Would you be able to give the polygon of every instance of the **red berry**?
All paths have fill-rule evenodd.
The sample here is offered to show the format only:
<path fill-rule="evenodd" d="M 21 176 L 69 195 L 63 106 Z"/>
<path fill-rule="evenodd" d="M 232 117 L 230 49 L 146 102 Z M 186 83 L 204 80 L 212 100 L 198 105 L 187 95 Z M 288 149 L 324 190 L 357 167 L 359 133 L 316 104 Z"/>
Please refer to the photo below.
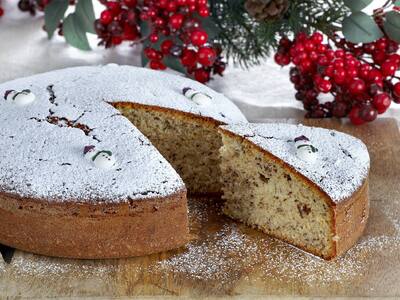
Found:
<path fill-rule="evenodd" d="M 371 66 L 367 64 L 362 64 L 359 69 L 359 74 L 362 79 L 368 79 L 370 70 L 371 70 Z"/>
<path fill-rule="evenodd" d="M 331 49 L 327 49 L 329 50 L 326 50 L 325 54 L 329 60 L 333 60 L 335 57 L 335 52 Z"/>
<path fill-rule="evenodd" d="M 162 42 L 160 48 L 162 53 L 165 54 L 169 54 L 171 49 L 171 48 L 174 44 L 172 40 L 166 40 Z"/>
<path fill-rule="evenodd" d="M 312 60 L 306 59 L 304 60 L 303 60 L 300 64 L 299 68 L 301 72 L 306 73 L 311 70 L 313 65 L 311 61 Z"/>
<path fill-rule="evenodd" d="M 315 45 L 313 41 L 311 40 L 307 40 L 306 42 L 305 40 L 304 47 L 306 51 L 311 51 L 315 50 Z"/>
<path fill-rule="evenodd" d="M 320 80 L 318 84 L 318 88 L 320 91 L 324 93 L 328 93 L 331 89 L 332 88 L 332 84 L 329 80 L 323 79 L 321 80 Z"/>
<path fill-rule="evenodd" d="M 208 17 L 210 14 L 210 12 L 207 6 L 200 6 L 198 9 L 198 14 L 202 17 Z"/>
<path fill-rule="evenodd" d="M 197 55 L 195 51 L 193 50 L 191 50 L 185 49 L 182 54 L 181 59 L 182 66 L 191 67 L 195 66 L 195 65 L 197 61 Z"/>
<path fill-rule="evenodd" d="M 102 12 L 100 16 L 100 22 L 105 25 L 108 25 L 113 19 L 113 15 L 111 11 L 110 10 L 106 10 Z"/>
<path fill-rule="evenodd" d="M 202 83 L 205 83 L 209 81 L 210 79 L 210 75 L 209 71 L 208 71 L 204 69 L 197 69 L 194 73 L 194 78 L 198 81 Z"/>
<path fill-rule="evenodd" d="M 177 30 L 181 28 L 184 20 L 184 16 L 181 14 L 177 13 L 177 14 L 172 15 L 169 20 L 169 25 L 172 29 Z"/>
<path fill-rule="evenodd" d="M 171 1 L 169 2 L 168 3 L 166 9 L 167 11 L 171 12 L 175 12 L 177 9 L 177 5 L 175 1 Z"/>
<path fill-rule="evenodd" d="M 365 121 L 361 118 L 360 113 L 360 108 L 358 106 L 354 106 L 351 110 L 349 114 L 350 121 L 355 125 L 361 125 L 365 123 Z"/>
<path fill-rule="evenodd" d="M 153 60 L 151 61 L 150 62 L 150 68 L 156 70 L 165 70 L 166 68 L 166 67 L 161 61 Z"/>
<path fill-rule="evenodd" d="M 384 92 L 384 93 L 379 94 L 375 95 L 372 102 L 374 106 L 377 110 L 379 114 L 381 114 L 385 112 L 389 107 L 391 103 L 391 100 L 388 94 Z"/>
<path fill-rule="evenodd" d="M 113 36 L 111 40 L 111 41 L 113 45 L 117 45 L 121 44 L 123 40 L 122 41 L 122 37 L 118 36 Z"/>
<path fill-rule="evenodd" d="M 137 27 L 135 25 L 134 27 L 129 25 L 128 23 L 125 23 L 124 28 L 123 37 L 125 40 L 132 41 L 138 38 L 139 34 Z"/>
<path fill-rule="evenodd" d="M 382 73 L 385 77 L 392 76 L 394 75 L 398 67 L 398 64 L 394 61 L 390 60 L 386 60 L 381 66 L 381 71 Z"/>
<path fill-rule="evenodd" d="M 323 40 L 323 35 L 321 33 L 317 32 L 316 32 L 312 34 L 311 38 L 314 42 L 314 43 L 318 44 L 322 42 Z"/>
<path fill-rule="evenodd" d="M 344 83 L 346 80 L 346 73 L 345 69 L 341 68 L 339 69 L 335 69 L 333 76 L 335 83 L 340 85 Z"/>
<path fill-rule="evenodd" d="M 4 14 L 4 9 L 0 7 L 0 16 L 1 18 Z"/>
<path fill-rule="evenodd" d="M 311 61 L 317 61 L 319 57 L 316 51 L 312 51 L 309 53 L 309 57 Z"/>
<path fill-rule="evenodd" d="M 345 54 L 345 51 L 342 49 L 337 49 L 335 52 L 335 57 L 340 58 L 344 58 Z"/>
<path fill-rule="evenodd" d="M 361 79 L 356 78 L 350 82 L 349 88 L 349 92 L 353 95 L 359 95 L 363 93 L 366 89 L 366 86 L 365 82 Z"/>
<path fill-rule="evenodd" d="M 198 51 L 197 55 L 198 61 L 198 62 L 204 66 L 211 66 L 214 64 L 216 57 L 216 53 L 214 49 L 210 47 L 201 47 Z"/>
<path fill-rule="evenodd" d="M 320 56 L 319 56 L 317 60 L 317 64 L 321 66 L 327 66 L 329 65 L 329 61 L 326 56 L 322 55 Z"/>
<path fill-rule="evenodd" d="M 320 44 L 318 44 L 316 50 L 318 53 L 325 53 L 327 50 L 328 49 L 326 45 Z"/>
<path fill-rule="evenodd" d="M 388 58 L 388 60 L 394 61 L 398 66 L 400 63 L 400 55 L 395 53 L 394 54 L 390 54 L 387 58 Z"/>
<path fill-rule="evenodd" d="M 284 54 L 278 52 L 278 53 L 275 54 L 274 59 L 277 64 L 283 66 L 288 65 L 290 62 L 290 57 L 288 55 Z"/>
<path fill-rule="evenodd" d="M 383 83 L 383 77 L 382 73 L 378 70 L 377 69 L 373 69 L 369 71 L 368 79 L 371 83 L 375 83 L 379 85 L 382 85 Z"/>
<path fill-rule="evenodd" d="M 203 30 L 197 29 L 192 32 L 190 36 L 191 41 L 194 46 L 201 46 L 205 44 L 207 42 L 208 38 L 208 34 Z"/>
<path fill-rule="evenodd" d="M 155 49 L 148 47 L 144 49 L 144 53 L 148 59 L 153 60 L 157 59 L 157 51 Z"/>
<path fill-rule="evenodd" d="M 284 36 L 280 39 L 279 44 L 279 45 L 286 49 L 290 48 L 292 44 L 292 42 L 285 36 Z"/>
<path fill-rule="evenodd" d="M 155 33 L 154 33 L 150 35 L 149 38 L 149 39 L 151 43 L 155 43 L 159 40 L 159 36 Z"/>
<path fill-rule="evenodd" d="M 393 90 L 393 92 L 395 96 L 400 97 L 400 82 L 398 82 L 394 85 Z"/>
<path fill-rule="evenodd" d="M 348 110 L 346 103 L 340 102 L 335 101 L 333 104 L 332 112 L 333 116 L 334 116 L 338 118 L 345 117 L 347 114 L 347 108 Z"/>
<path fill-rule="evenodd" d="M 334 67 L 337 68 L 343 68 L 345 67 L 344 60 L 342 59 L 336 59 L 334 62 Z"/>
<path fill-rule="evenodd" d="M 346 71 L 348 78 L 353 78 L 357 77 L 358 73 L 358 69 L 354 67 L 348 67 Z"/>
<path fill-rule="evenodd" d="M 386 53 L 382 51 L 378 50 L 380 51 L 377 51 L 373 52 L 373 59 L 375 63 L 380 64 L 384 62 L 386 58 Z"/>
<path fill-rule="evenodd" d="M 300 42 L 303 41 L 307 38 L 307 34 L 303 32 L 299 32 L 296 36 L 295 40 Z"/>
<path fill-rule="evenodd" d="M 360 115 L 360 118 L 367 122 L 371 122 L 375 120 L 377 117 L 378 113 L 376 109 L 370 105 L 363 105 L 365 106 L 361 107 L 359 115 Z"/>
<path fill-rule="evenodd" d="M 137 4 L 137 0 L 123 0 L 123 3 L 128 7 L 132 8 L 136 6 Z"/>
<path fill-rule="evenodd" d="M 334 71 L 335 69 L 333 65 L 328 65 L 324 72 L 325 75 L 329 77 L 332 77 L 334 75 Z"/>

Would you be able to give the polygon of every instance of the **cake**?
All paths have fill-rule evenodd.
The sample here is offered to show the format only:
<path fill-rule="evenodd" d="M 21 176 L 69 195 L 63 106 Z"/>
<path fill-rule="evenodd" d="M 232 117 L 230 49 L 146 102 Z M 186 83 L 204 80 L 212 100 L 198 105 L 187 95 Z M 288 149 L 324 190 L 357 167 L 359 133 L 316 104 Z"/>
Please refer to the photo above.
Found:
<path fill-rule="evenodd" d="M 221 151 L 222 188 L 225 201 L 223 209 L 224 213 L 236 220 L 243 222 L 268 234 L 328 260 L 340 255 L 354 245 L 364 230 L 369 213 L 368 190 L 369 156 L 366 146 L 359 140 L 346 134 L 326 129 L 287 124 L 233 124 L 220 127 L 223 143 Z"/>
<path fill-rule="evenodd" d="M 219 149 L 222 144 L 218 129 L 219 125 L 246 121 L 245 117 L 233 103 L 222 95 L 192 80 L 160 72 L 126 66 L 107 65 L 102 67 L 79 67 L 60 70 L 11 81 L 0 85 L 0 243 L 23 250 L 45 255 L 88 259 L 126 257 L 148 254 L 180 247 L 188 241 L 187 206 L 186 191 L 197 193 L 220 193 Z"/>

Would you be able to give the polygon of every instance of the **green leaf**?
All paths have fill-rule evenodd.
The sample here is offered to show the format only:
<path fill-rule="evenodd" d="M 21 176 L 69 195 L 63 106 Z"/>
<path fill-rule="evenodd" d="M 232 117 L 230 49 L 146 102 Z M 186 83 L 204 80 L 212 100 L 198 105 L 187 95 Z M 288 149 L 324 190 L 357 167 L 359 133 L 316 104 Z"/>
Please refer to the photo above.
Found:
<path fill-rule="evenodd" d="M 394 6 L 400 6 L 400 0 L 397 0 L 394 2 Z"/>
<path fill-rule="evenodd" d="M 86 35 L 86 31 L 84 30 L 83 25 L 80 18 L 74 13 L 69 15 L 64 21 L 63 26 L 64 36 L 68 44 L 76 48 L 87 51 L 91 49 Z"/>
<path fill-rule="evenodd" d="M 373 0 L 344 0 L 344 4 L 348 7 L 354 12 L 356 12 L 360 11 L 366 7 L 370 4 L 371 4 Z"/>
<path fill-rule="evenodd" d="M 79 18 L 85 32 L 94 33 L 92 34 L 96 33 L 94 27 L 95 17 L 92 0 L 79 0 L 76 6 L 75 13 L 77 17 L 78 18 Z"/>
<path fill-rule="evenodd" d="M 212 18 L 208 17 L 209 18 L 201 18 L 201 21 L 203 29 L 206 31 L 209 37 L 209 39 L 214 39 L 219 35 L 220 31 L 220 30 L 215 23 Z"/>
<path fill-rule="evenodd" d="M 387 34 L 389 38 L 399 43 L 400 43 L 400 13 L 399 13 L 395 11 L 391 11 L 386 13 L 386 19 L 384 23 L 384 29 Z"/>
<path fill-rule="evenodd" d="M 382 37 L 383 33 L 375 22 L 372 17 L 362 12 L 356 12 L 345 18 L 342 25 L 343 29 L 343 33 L 346 39 L 347 40 L 354 43 L 367 43 L 372 42 Z"/>
<path fill-rule="evenodd" d="M 185 69 L 181 63 L 179 59 L 176 58 L 171 56 L 167 56 L 163 61 L 166 66 L 172 69 L 181 73 L 186 74 L 186 70 Z"/>
<path fill-rule="evenodd" d="M 48 38 L 51 39 L 60 22 L 60 21 L 64 19 L 64 16 L 69 4 L 69 0 L 52 0 L 45 8 L 45 28 L 48 35 Z"/>
<path fill-rule="evenodd" d="M 149 34 L 150 36 L 151 29 L 148 22 L 143 22 L 143 20 L 140 24 L 140 31 L 142 38 L 146 38 Z"/>

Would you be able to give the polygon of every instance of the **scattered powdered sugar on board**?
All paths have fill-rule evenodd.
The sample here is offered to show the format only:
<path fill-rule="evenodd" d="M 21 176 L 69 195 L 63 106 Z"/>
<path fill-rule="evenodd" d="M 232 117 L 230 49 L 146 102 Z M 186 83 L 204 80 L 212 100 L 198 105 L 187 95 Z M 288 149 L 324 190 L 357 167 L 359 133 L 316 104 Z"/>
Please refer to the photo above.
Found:
<path fill-rule="evenodd" d="M 385 232 L 381 232 L 377 235 L 367 231 L 357 244 L 344 255 L 332 261 L 326 261 L 305 252 L 285 243 L 269 237 L 262 233 L 235 222 L 221 215 L 219 205 L 206 208 L 203 201 L 201 205 L 193 203 L 189 208 L 197 210 L 191 212 L 191 228 L 196 227 L 194 231 L 199 231 L 200 238 L 191 242 L 183 252 L 175 254 L 166 259 L 155 263 L 150 270 L 156 273 L 172 273 L 178 276 L 194 280 L 206 281 L 213 280 L 226 284 L 239 279 L 245 280 L 250 283 L 262 280 L 267 283 L 271 281 L 280 282 L 286 284 L 290 282 L 308 286 L 326 286 L 350 283 L 363 277 L 371 265 L 378 264 L 377 258 L 384 259 L 381 254 L 395 253 L 400 251 L 400 232 L 398 226 L 394 234 L 389 235 Z M 197 224 L 196 215 L 209 215 L 201 218 L 202 227 Z M 214 224 L 211 228 L 204 220 Z M 377 224 L 377 220 L 368 220 Z M 399 222 L 394 219 L 390 222 Z"/>
<path fill-rule="evenodd" d="M 216 233 L 200 243 L 192 243 L 188 245 L 187 249 L 184 253 L 179 254 L 157 264 L 157 269 L 167 271 L 184 274 L 190 278 L 204 280 L 218 280 L 224 282 L 230 280 L 232 275 L 232 268 L 235 268 L 235 262 L 239 259 L 243 265 L 250 267 L 255 263 L 254 259 L 258 254 L 259 249 L 257 245 L 250 242 L 249 238 L 238 230 L 236 226 L 225 225 Z"/>
<path fill-rule="evenodd" d="M 23 276 L 44 277 L 58 277 L 56 278 L 72 275 L 75 277 L 88 278 L 94 276 L 99 277 L 103 277 L 116 271 L 116 267 L 113 260 L 106 261 L 84 260 L 86 261 L 79 260 L 79 261 L 72 259 L 61 259 L 36 255 L 27 253 L 23 255 L 15 255 L 11 264 L 9 265 L 2 263 L 0 265 L 0 277 L 4 275 L 18 277 Z M 17 252 L 20 254 L 23 252 Z"/>

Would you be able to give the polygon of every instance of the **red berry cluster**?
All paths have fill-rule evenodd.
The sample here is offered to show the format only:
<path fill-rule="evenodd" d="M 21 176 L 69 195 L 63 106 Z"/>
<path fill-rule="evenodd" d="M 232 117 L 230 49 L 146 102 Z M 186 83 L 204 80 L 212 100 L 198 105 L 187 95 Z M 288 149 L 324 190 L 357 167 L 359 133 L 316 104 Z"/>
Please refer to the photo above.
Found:
<path fill-rule="evenodd" d="M 100 17 L 95 24 L 96 31 L 101 39 L 101 43 L 108 47 L 119 45 L 122 41 L 147 40 L 150 45 L 144 48 L 144 55 L 150 60 L 149 64 L 150 68 L 158 70 L 166 69 L 166 60 L 170 57 L 176 58 L 189 74 L 198 81 L 204 83 L 210 81 L 211 73 L 221 75 L 225 69 L 225 64 L 222 60 L 220 47 L 209 43 L 208 33 L 201 26 L 201 19 L 209 16 L 208 0 L 145 0 L 139 4 L 134 0 L 120 0 L 118 1 L 102 1 L 107 8 L 102 12 Z M 140 36 L 139 27 L 140 22 L 148 22 L 151 28 L 149 36 L 144 37 Z"/>
<path fill-rule="evenodd" d="M 124 41 L 132 41 L 137 40 L 140 36 L 138 24 L 138 20 L 140 12 L 137 7 L 137 0 L 108 1 L 103 0 L 99 1 L 106 6 L 106 10 L 101 13 L 100 18 L 95 21 L 95 30 L 101 40 L 100 45 L 103 45 L 107 48 L 121 44 Z"/>
<path fill-rule="evenodd" d="M 337 36 L 329 40 L 335 44 L 335 47 L 323 42 L 324 38 L 321 33 L 316 32 L 309 36 L 304 33 L 299 33 L 292 41 L 285 37 L 281 38 L 275 58 L 276 63 L 282 66 L 292 63 L 294 64 L 290 71 L 290 79 L 297 91 L 296 99 L 302 101 L 304 107 L 307 111 L 306 117 L 314 118 L 333 117 L 341 118 L 348 116 L 353 124 L 358 125 L 375 120 L 378 114 L 384 113 L 389 107 L 392 101 L 400 104 L 400 83 L 396 73 L 400 66 L 400 55 L 396 54 L 399 46 L 396 42 L 384 37 L 372 43 L 355 45 Z M 329 93 L 333 96 L 325 101 L 318 96 Z"/>
<path fill-rule="evenodd" d="M 35 15 L 37 10 L 42 11 L 44 11 L 45 6 L 52 0 L 19 0 L 18 5 L 18 7 L 21 11 L 25 12 L 29 12 L 31 15 Z"/>

